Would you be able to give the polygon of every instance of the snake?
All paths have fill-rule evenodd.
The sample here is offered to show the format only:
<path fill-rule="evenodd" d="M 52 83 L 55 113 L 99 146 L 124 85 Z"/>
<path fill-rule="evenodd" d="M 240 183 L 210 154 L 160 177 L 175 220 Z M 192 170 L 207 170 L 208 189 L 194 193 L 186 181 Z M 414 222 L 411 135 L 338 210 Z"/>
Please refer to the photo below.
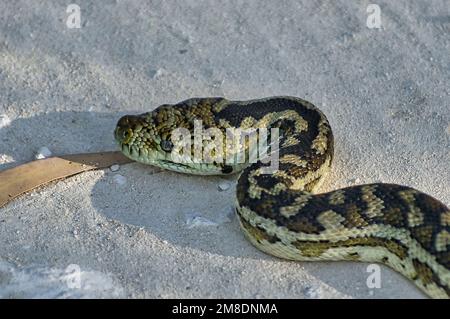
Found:
<path fill-rule="evenodd" d="M 356 261 L 384 264 L 406 277 L 431 298 L 450 298 L 450 209 L 437 199 L 411 187 L 385 183 L 356 185 L 323 193 L 317 191 L 330 170 L 334 154 L 334 139 L 329 121 L 322 111 L 308 101 L 293 96 L 276 96 L 244 101 L 233 101 L 220 97 L 191 98 L 175 104 L 162 104 L 152 111 L 141 114 L 121 116 L 114 131 L 115 140 L 123 154 L 134 161 L 182 173 L 204 175 L 238 174 L 235 199 L 236 214 L 245 237 L 256 247 L 265 253 L 284 259 L 299 261 Z M 249 135 L 238 140 L 233 147 L 225 144 L 243 132 L 267 132 L 258 137 L 257 152 L 249 150 L 256 147 Z M 200 124 L 204 131 L 213 131 L 215 135 L 204 139 L 196 130 Z M 268 169 L 268 157 L 276 154 L 277 165 L 273 170 Z M 250 155 L 265 151 L 266 159 Z M 206 156 L 196 159 L 191 155 L 196 151 Z M 247 156 L 237 158 L 238 151 Z"/>

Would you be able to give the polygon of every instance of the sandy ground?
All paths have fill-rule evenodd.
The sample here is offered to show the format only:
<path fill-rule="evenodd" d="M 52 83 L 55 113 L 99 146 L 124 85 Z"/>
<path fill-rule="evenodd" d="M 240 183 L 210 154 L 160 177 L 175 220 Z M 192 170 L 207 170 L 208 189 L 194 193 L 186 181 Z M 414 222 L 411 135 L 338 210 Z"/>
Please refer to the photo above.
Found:
<path fill-rule="evenodd" d="M 148 111 L 164 103 L 171 103 L 197 96 L 224 96 L 230 99 L 246 99 L 277 95 L 294 95 L 312 101 L 328 115 L 336 137 L 336 159 L 329 179 L 321 190 L 326 191 L 350 185 L 380 181 L 408 185 L 426 192 L 450 206 L 450 67 L 450 6 L 447 0 L 419 1 L 377 1 L 381 9 L 382 29 L 369 29 L 366 25 L 368 1 L 76 1 L 81 9 L 81 29 L 69 29 L 66 25 L 66 1 L 3 1 L 0 5 L 0 170 L 32 160 L 37 149 L 46 145 L 55 155 L 115 149 L 112 132 L 120 115 Z M 259 252 L 245 240 L 232 213 L 235 178 L 185 176 L 134 163 L 122 166 L 119 171 L 104 170 L 86 173 L 48 186 L 21 198 L 0 209 L 0 297 L 163 297 L 388 298 L 424 298 L 423 294 L 400 275 L 381 266 L 381 289 L 367 288 L 367 264 L 342 262 L 328 263 L 301 263 L 282 261 Z M 212 225 L 192 222 L 192 215 L 212 220 Z M 74 266 L 81 279 L 74 288 L 72 275 Z M 231 183 L 229 190 L 219 191 L 218 184 Z"/>

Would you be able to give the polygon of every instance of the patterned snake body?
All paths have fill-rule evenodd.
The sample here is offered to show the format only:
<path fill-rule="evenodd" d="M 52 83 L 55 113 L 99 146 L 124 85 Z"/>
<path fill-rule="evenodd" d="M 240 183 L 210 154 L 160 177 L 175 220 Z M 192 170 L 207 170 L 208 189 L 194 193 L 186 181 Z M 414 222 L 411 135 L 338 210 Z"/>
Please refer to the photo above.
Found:
<path fill-rule="evenodd" d="M 251 243 L 266 253 L 285 259 L 305 261 L 330 260 L 346 260 L 382 263 L 392 268 L 411 280 L 423 291 L 433 298 L 450 298 L 450 210 L 443 204 L 427 194 L 406 186 L 380 183 L 354 186 L 320 194 L 314 194 L 331 165 L 333 154 L 333 138 L 331 129 L 325 115 L 312 104 L 299 98 L 283 96 L 249 101 L 231 101 L 221 98 L 199 98 L 187 100 L 174 105 L 163 105 L 149 113 L 125 116 L 120 119 L 115 130 L 115 137 L 123 153 L 133 160 L 180 172 L 194 174 L 225 174 L 241 172 L 237 184 L 236 209 L 242 229 Z M 227 163 L 177 162 L 171 157 L 174 144 L 171 138 L 174 129 L 182 128 L 193 134 L 196 120 L 201 120 L 204 127 L 218 129 L 225 134 L 226 129 L 278 128 L 280 133 L 279 144 L 279 168 L 271 174 L 264 173 L 265 164 L 260 161 L 253 163 Z M 248 150 L 248 142 L 243 147 Z"/>

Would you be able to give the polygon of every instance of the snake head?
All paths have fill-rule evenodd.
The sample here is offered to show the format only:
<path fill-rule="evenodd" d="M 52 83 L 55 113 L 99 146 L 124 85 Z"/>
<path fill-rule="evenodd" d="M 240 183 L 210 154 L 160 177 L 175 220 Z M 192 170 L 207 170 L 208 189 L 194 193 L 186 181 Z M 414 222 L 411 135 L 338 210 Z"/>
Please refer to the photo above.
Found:
<path fill-rule="evenodd" d="M 128 115 L 120 118 L 114 132 L 115 139 L 124 155 L 135 161 L 156 166 L 174 171 L 193 174 L 201 174 L 205 175 L 231 173 L 233 170 L 229 166 L 223 167 L 220 165 L 212 163 L 195 162 L 193 158 L 194 132 L 193 125 L 186 117 L 182 116 L 182 112 L 175 108 L 167 107 L 163 105 L 151 112 L 138 115 Z M 181 133 L 183 133 L 183 137 L 180 141 L 176 138 Z M 174 135 L 175 141 L 171 140 Z"/>
<path fill-rule="evenodd" d="M 119 119 L 114 132 L 115 139 L 124 155 L 136 161 L 161 167 L 172 163 L 172 151 L 174 146 L 171 140 L 171 133 L 173 127 L 167 125 L 167 118 L 161 116 L 160 112 L 152 111 L 154 112 L 146 113 L 139 115 L 126 115 Z"/>

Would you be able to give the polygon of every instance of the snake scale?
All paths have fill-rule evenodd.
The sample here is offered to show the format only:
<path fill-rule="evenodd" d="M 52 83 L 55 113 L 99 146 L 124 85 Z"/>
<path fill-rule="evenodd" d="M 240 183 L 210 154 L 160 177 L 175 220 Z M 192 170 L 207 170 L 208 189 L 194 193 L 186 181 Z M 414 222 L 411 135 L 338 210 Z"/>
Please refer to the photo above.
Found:
<path fill-rule="evenodd" d="M 433 298 L 450 298 L 450 209 L 429 195 L 409 187 L 392 184 L 379 183 L 353 186 L 324 193 L 315 193 L 330 167 L 333 156 L 333 135 L 328 121 L 324 114 L 311 103 L 295 97 L 281 96 L 248 101 L 232 101 L 222 98 L 194 98 L 172 105 L 161 105 L 153 111 L 139 115 L 127 115 L 120 119 L 115 130 L 115 138 L 124 154 L 133 160 L 175 171 L 192 174 L 228 174 L 240 172 L 236 189 L 236 211 L 242 230 L 251 243 L 264 252 L 285 259 L 302 261 L 345 260 L 382 263 L 402 274 L 416 284 L 420 289 Z M 194 135 L 194 122 L 200 120 L 205 129 L 214 128 L 224 132 L 231 128 L 277 128 L 279 132 L 279 168 L 270 174 L 263 172 L 265 165 L 262 161 L 239 163 L 214 162 L 210 163 L 173 161 L 172 153 L 174 146 L 172 135 L 174 129 L 183 128 Z M 243 147 L 248 148 L 248 142 Z"/>

